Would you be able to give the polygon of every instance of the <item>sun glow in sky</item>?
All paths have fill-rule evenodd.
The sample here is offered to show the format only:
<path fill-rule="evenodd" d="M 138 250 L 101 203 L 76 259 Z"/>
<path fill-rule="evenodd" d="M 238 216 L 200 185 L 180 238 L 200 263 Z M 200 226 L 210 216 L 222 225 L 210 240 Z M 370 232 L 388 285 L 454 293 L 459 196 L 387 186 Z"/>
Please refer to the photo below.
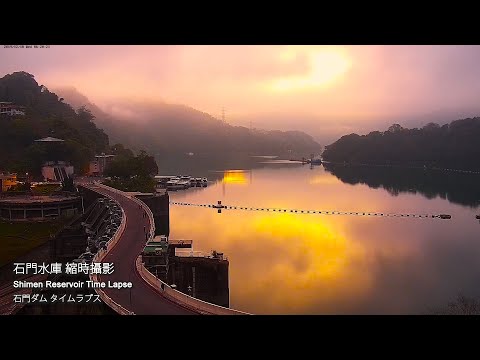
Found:
<path fill-rule="evenodd" d="M 289 76 L 273 80 L 269 85 L 272 90 L 277 91 L 292 91 L 303 90 L 311 88 L 324 88 L 335 85 L 335 81 L 347 72 L 353 64 L 343 48 L 335 48 L 331 47 L 321 49 L 314 49 L 303 51 L 305 52 L 310 70 L 305 74 Z M 298 49 L 294 47 L 290 47 L 280 54 L 280 58 L 284 61 L 291 61 L 300 55 Z"/>
<path fill-rule="evenodd" d="M 249 126 L 250 120 L 255 128 L 306 131 L 321 141 L 325 139 L 334 140 L 340 136 L 353 132 L 362 133 L 373 130 L 386 130 L 394 121 L 409 127 L 422 126 L 431 121 L 445 122 L 464 117 L 478 116 L 480 109 L 478 98 L 480 91 L 480 46 L 374 46 L 272 45 L 104 46 L 52 46 L 48 49 L 37 49 L 33 57 L 29 50 L 0 48 L 0 75 L 22 70 L 34 74 L 38 82 L 50 88 L 73 86 L 97 105 L 106 109 L 117 106 L 126 100 L 155 101 L 184 104 L 221 119 L 222 106 L 227 109 L 227 120 L 230 124 Z"/>

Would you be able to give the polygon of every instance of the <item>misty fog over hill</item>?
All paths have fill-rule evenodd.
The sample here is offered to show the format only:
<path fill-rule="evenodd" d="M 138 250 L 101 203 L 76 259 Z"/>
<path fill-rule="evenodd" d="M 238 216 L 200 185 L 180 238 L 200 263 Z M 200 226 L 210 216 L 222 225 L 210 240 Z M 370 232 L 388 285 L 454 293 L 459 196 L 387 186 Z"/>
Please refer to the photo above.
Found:
<path fill-rule="evenodd" d="M 299 156 L 307 156 L 311 153 L 317 153 L 321 152 L 321 146 L 309 135 L 300 131 L 285 131 L 252 129 L 241 126 L 233 126 L 208 114 L 184 105 L 170 104 L 159 102 L 143 102 L 131 100 L 122 100 L 111 104 L 108 108 L 108 113 L 89 101 L 87 97 L 72 87 L 55 88 L 54 91 L 62 97 L 75 108 L 86 106 L 95 116 L 97 125 L 105 130 L 113 142 L 120 142 L 134 149 L 142 148 L 155 154 L 192 152 L 197 153 L 225 153 L 240 152 L 250 154 L 269 154 Z"/>

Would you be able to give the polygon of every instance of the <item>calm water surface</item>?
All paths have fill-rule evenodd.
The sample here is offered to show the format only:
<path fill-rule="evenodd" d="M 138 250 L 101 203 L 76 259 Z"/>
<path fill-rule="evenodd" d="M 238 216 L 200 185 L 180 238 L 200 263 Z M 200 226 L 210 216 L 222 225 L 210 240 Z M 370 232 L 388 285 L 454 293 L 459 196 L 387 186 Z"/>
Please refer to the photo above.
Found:
<path fill-rule="evenodd" d="M 428 214 L 451 214 L 452 220 L 389 218 L 278 213 L 232 210 L 225 210 L 219 215 L 216 210 L 171 205 L 171 238 L 194 239 L 194 250 L 209 251 L 215 249 L 229 257 L 231 307 L 256 314 L 408 314 L 427 313 L 432 309 L 445 306 L 459 295 L 480 296 L 480 225 L 474 216 L 480 213 L 478 189 L 471 184 L 478 184 L 477 178 L 440 179 L 442 173 L 399 175 L 390 170 L 336 169 L 331 173 L 322 166 L 314 167 L 280 163 L 265 164 L 265 159 L 259 159 L 263 163 L 253 170 L 233 171 L 212 171 L 191 175 L 206 176 L 213 181 L 208 187 L 170 193 L 171 201 L 212 204 L 219 200 L 228 205 L 323 210 Z"/>

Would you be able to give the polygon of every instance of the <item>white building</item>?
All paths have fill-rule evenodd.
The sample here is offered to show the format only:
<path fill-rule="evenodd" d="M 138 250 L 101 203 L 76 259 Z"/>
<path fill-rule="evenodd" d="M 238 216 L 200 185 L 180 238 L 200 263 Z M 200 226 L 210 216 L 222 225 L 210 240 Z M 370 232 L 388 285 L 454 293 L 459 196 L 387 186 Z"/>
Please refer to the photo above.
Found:
<path fill-rule="evenodd" d="M 90 162 L 89 173 L 89 174 L 94 175 L 103 175 L 108 166 L 113 160 L 115 156 L 116 155 L 100 154 L 102 155 L 97 155 L 95 156 L 95 160 Z"/>
<path fill-rule="evenodd" d="M 14 103 L 8 102 L 0 102 L 0 115 L 5 115 L 14 116 L 18 115 L 22 116 L 25 115 L 25 107 L 13 104 Z"/>

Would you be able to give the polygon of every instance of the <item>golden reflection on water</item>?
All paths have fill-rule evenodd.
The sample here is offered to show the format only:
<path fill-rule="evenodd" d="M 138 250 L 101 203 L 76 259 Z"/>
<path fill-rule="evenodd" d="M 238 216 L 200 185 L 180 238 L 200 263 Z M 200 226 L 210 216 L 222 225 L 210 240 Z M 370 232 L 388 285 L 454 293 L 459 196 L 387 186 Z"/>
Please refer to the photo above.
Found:
<path fill-rule="evenodd" d="M 245 172 L 240 170 L 230 170 L 224 172 L 223 180 L 223 183 L 228 184 L 246 185 L 248 181 Z"/>
<path fill-rule="evenodd" d="M 214 210 L 206 208 L 171 206 L 171 239 L 194 239 L 193 249 L 207 251 L 215 249 L 224 253 L 230 260 L 230 307 L 257 314 L 350 313 L 375 312 L 394 313 L 409 313 L 415 296 L 434 296 L 436 290 L 443 296 L 448 292 L 432 287 L 439 282 L 430 281 L 442 267 L 428 268 L 427 255 L 421 252 L 428 238 L 455 234 L 455 228 L 445 221 L 425 220 L 383 219 L 364 217 L 315 215 L 234 210 L 224 210 L 219 214 Z M 434 211 L 448 203 L 440 199 L 429 200 L 413 195 L 404 195 L 394 198 L 383 190 L 370 189 L 364 185 L 356 186 L 346 185 L 322 170 L 300 169 L 270 169 L 251 172 L 231 171 L 225 172 L 221 183 L 216 183 L 200 190 L 171 193 L 171 200 L 212 204 L 220 200 L 227 205 L 325 210 L 414 212 L 418 209 Z M 426 281 L 418 286 L 413 279 Z M 427 266 L 422 272 L 417 268 L 422 266 Z M 409 288 L 412 294 L 405 293 Z"/>

